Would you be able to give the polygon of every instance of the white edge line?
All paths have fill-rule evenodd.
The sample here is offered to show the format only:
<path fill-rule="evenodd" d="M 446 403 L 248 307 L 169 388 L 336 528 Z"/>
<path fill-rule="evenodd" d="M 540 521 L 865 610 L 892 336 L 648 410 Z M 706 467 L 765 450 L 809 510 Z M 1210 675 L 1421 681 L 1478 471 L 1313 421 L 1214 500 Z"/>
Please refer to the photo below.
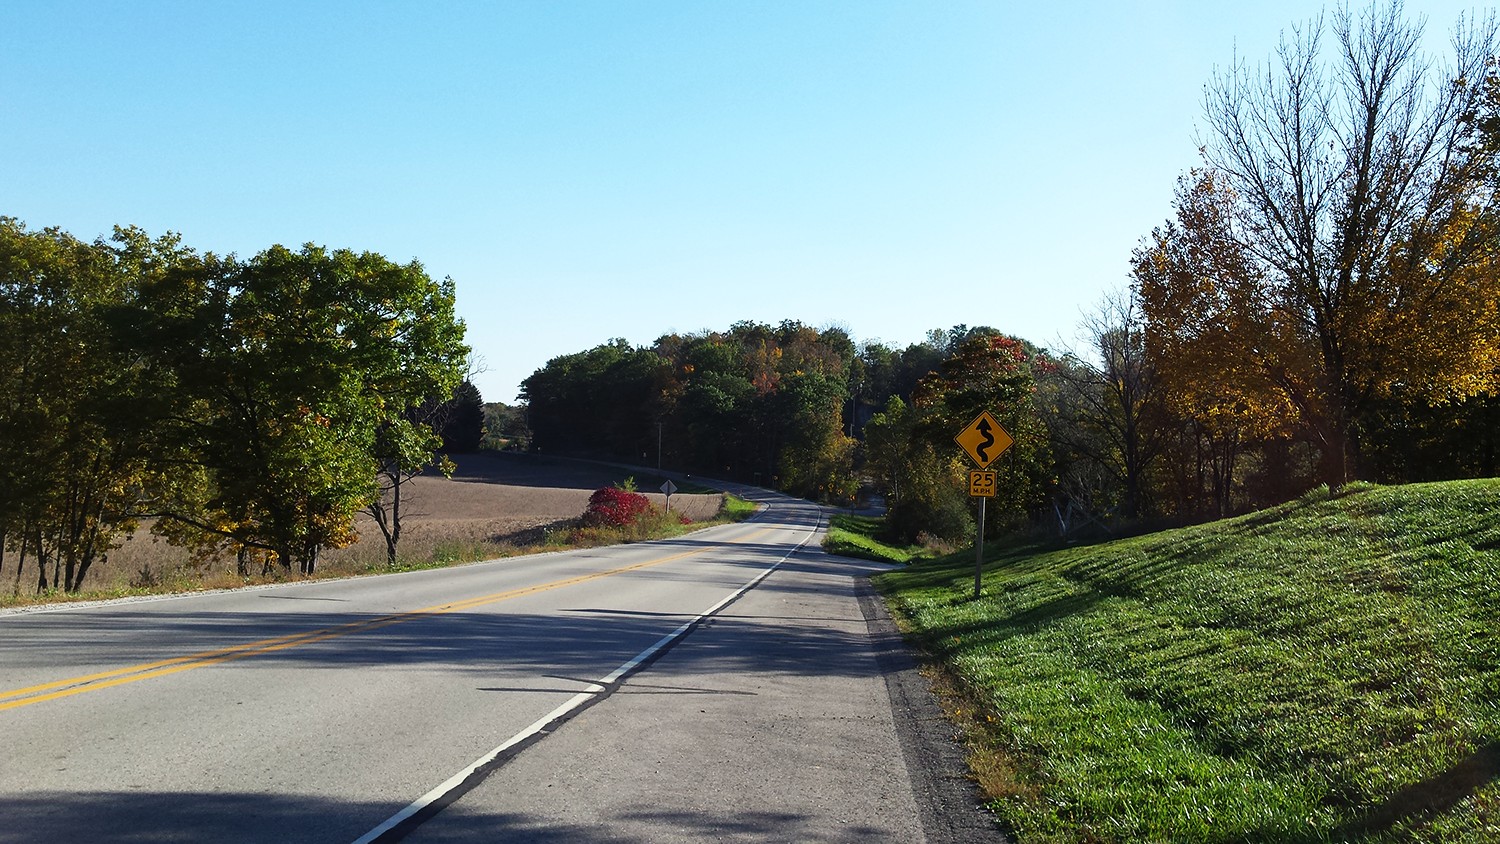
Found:
<path fill-rule="evenodd" d="M 475 773 L 512 747 L 544 731 L 547 726 L 573 712 L 680 638 L 705 619 L 713 615 L 762 581 L 802 548 L 817 531 L 816 526 L 797 545 L 774 564 L 761 572 L 729 595 L 691 620 L 684 623 L 638 654 L 502 743 L 356 840 L 352 844 L 372 844 L 383 835 L 457 789 Z"/>
<path fill-rule="evenodd" d="M 466 779 L 483 766 L 489 763 L 510 747 L 542 731 L 549 723 L 573 710 L 596 695 L 604 687 L 593 683 L 586 691 L 577 694 L 500 745 L 412 803 L 374 829 L 357 839 L 353 844 L 369 844 L 407 819 L 438 800 L 461 785 Z"/>

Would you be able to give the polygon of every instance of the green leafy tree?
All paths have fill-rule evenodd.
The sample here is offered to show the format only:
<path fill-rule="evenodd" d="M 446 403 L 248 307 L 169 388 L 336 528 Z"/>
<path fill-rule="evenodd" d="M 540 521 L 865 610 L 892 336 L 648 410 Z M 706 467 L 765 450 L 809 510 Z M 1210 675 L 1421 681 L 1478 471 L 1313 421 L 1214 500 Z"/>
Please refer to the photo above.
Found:
<path fill-rule="evenodd" d="M 946 540 L 960 540 L 973 535 L 974 526 L 962 474 L 964 470 L 961 457 L 951 448 L 943 448 L 917 433 L 921 418 L 917 409 L 893 394 L 882 410 L 872 416 L 864 428 L 867 468 L 884 490 L 888 512 L 888 526 L 894 536 L 908 543 L 932 536 Z"/>
<path fill-rule="evenodd" d="M 406 491 L 416 476 L 433 467 L 449 478 L 456 467 L 447 454 L 477 452 L 485 438 L 485 406 L 477 388 L 465 378 L 454 390 L 450 399 L 440 402 L 430 399 L 396 417 L 385 418 L 377 422 L 371 454 L 376 459 L 375 492 L 363 509 L 372 518 L 386 545 L 387 564 L 395 568 L 399 559 L 399 545 L 403 531 L 403 507 Z"/>
<path fill-rule="evenodd" d="M 448 453 L 470 453 L 478 451 L 484 438 L 484 403 L 477 387 L 465 379 L 458 385 L 440 413 L 442 450 Z"/>
<path fill-rule="evenodd" d="M 894 532 L 908 541 L 926 535 L 961 541 L 972 531 L 966 477 L 969 465 L 953 438 L 984 411 L 991 413 L 1014 438 L 1014 444 L 991 468 L 999 473 L 1000 496 L 992 500 L 997 518 L 992 524 L 997 532 L 1026 518 L 1046 503 L 1053 487 L 1052 463 L 1046 430 L 1036 407 L 1037 375 L 1053 366 L 1033 346 L 1003 335 L 960 329 L 961 338 L 952 354 L 917 384 L 910 405 L 895 396 L 865 425 L 867 465 L 885 484 Z"/>
<path fill-rule="evenodd" d="M 857 382 L 855 346 L 843 328 L 815 329 L 792 320 L 775 326 L 744 321 L 723 332 L 663 336 L 650 348 L 632 348 L 622 340 L 551 360 L 522 384 L 535 445 L 541 450 L 650 462 L 660 441 L 665 461 L 694 471 L 778 485 L 799 494 L 847 501 L 855 491 L 853 468 L 854 440 L 845 434 L 850 385 Z"/>
<path fill-rule="evenodd" d="M 634 348 L 621 338 L 586 351 L 554 358 L 522 383 L 522 395 L 527 404 L 533 447 L 541 451 L 636 460 L 654 450 L 667 363 L 652 350 Z"/>
<path fill-rule="evenodd" d="M 114 342 L 110 316 L 134 295 L 135 276 L 128 255 L 102 242 L 84 243 L 55 228 L 32 232 L 12 218 L 0 218 L 0 562 L 7 548 L 17 551 L 17 586 L 28 555 L 35 563 L 38 590 L 54 587 L 77 592 L 93 564 L 117 544 L 117 535 L 134 527 L 130 511 L 147 472 L 137 397 L 144 374 L 142 368 Z M 168 262 L 183 254 L 171 238 L 142 246 L 157 258 Z M 135 242 L 134 232 L 122 232 L 120 238 Z"/>
<path fill-rule="evenodd" d="M 857 490 L 853 470 L 854 440 L 843 433 L 841 409 L 847 394 L 843 383 L 825 374 L 794 370 L 781 381 L 771 412 L 782 428 L 781 438 L 783 445 L 778 456 L 782 487 L 798 495 L 823 500 L 852 501 Z"/>
<path fill-rule="evenodd" d="M 386 545 L 388 566 L 395 567 L 398 563 L 400 542 L 403 530 L 403 503 L 406 491 L 413 479 L 430 467 L 435 467 L 446 477 L 450 477 L 455 467 L 445 455 L 437 454 L 443 445 L 443 439 L 433 428 L 431 422 L 422 418 L 419 410 L 414 410 L 401 417 L 383 420 L 377 425 L 371 454 L 376 459 L 375 492 L 364 508 L 375 523 Z"/>
<path fill-rule="evenodd" d="M 170 417 L 173 442 L 182 462 L 192 467 L 161 501 L 162 529 L 176 540 L 260 551 L 282 567 L 312 572 L 320 550 L 353 540 L 353 515 L 377 496 L 376 476 L 384 459 L 409 460 L 425 437 L 400 420 L 426 396 L 452 391 L 464 362 L 463 325 L 454 315 L 452 283 L 432 281 L 416 262 L 400 266 L 378 255 L 307 246 L 296 252 L 275 246 L 245 263 L 227 262 L 206 284 L 162 292 L 194 304 L 174 324 L 162 326 L 183 340 L 154 347 L 171 350 L 186 410 Z M 380 433 L 411 433 L 378 443 Z"/>
<path fill-rule="evenodd" d="M 483 448 L 491 450 L 526 450 L 530 445 L 531 434 L 527 420 L 528 408 L 524 405 L 510 405 L 500 402 L 485 402 L 484 407 L 484 418 L 485 438 Z"/>
<path fill-rule="evenodd" d="M 915 433 L 934 447 L 954 452 L 953 437 L 982 413 L 988 410 L 1014 439 L 1014 445 L 990 468 L 998 473 L 998 486 L 1002 493 L 990 501 L 999 530 L 1008 515 L 1013 523 L 1046 503 L 1053 487 L 1052 465 L 1047 432 L 1036 407 L 1037 369 L 1052 366 L 1039 351 L 1018 339 L 996 334 L 974 336 L 961 342 L 954 354 L 942 363 L 937 372 L 920 381 L 912 403 L 921 416 Z"/>

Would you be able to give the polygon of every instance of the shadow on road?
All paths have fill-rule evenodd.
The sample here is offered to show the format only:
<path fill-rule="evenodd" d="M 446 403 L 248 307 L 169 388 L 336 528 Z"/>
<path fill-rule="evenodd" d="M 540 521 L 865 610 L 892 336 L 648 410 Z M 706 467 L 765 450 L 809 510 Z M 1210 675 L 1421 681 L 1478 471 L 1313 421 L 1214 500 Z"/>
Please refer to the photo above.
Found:
<path fill-rule="evenodd" d="M 331 800 L 308 795 L 243 791 L 215 792 L 165 792 L 144 789 L 106 792 L 43 792 L 0 796 L 0 842 L 79 841 L 140 844 L 166 842 L 347 842 L 361 836 L 402 807 L 393 803 Z M 873 831 L 855 823 L 837 837 L 807 837 L 798 833 L 806 818 L 792 813 L 742 813 L 728 803 L 722 816 L 654 812 L 647 806 L 600 819 L 599 825 L 567 824 L 514 812 L 478 814 L 453 805 L 447 811 L 453 823 L 445 828 L 444 840 L 455 842 L 534 842 L 538 844 L 624 841 L 610 830 L 637 822 L 649 823 L 679 840 L 713 841 L 728 837 L 745 840 L 868 842 Z"/>
<path fill-rule="evenodd" d="M 540 667 L 569 676 L 600 677 L 685 622 L 690 615 L 582 606 L 554 614 L 512 613 L 505 602 L 470 610 L 430 614 L 383 615 L 339 611 L 338 604 L 315 595 L 264 594 L 265 612 L 195 612 L 142 616 L 129 605 L 86 612 L 11 618 L 6 628 L 7 643 L 14 646 L 9 662 L 18 667 L 43 668 L 54 678 L 98 670 L 101 664 L 120 667 L 323 630 L 333 634 L 318 641 L 235 658 L 232 662 L 243 669 L 301 667 L 378 667 L 386 671 L 444 669 L 473 677 L 478 682 Z M 711 624 L 735 627 L 747 642 L 777 640 L 778 648 L 743 648 L 730 653 L 699 646 L 684 657 L 709 672 L 744 670 L 815 675 L 867 676 L 872 666 L 857 661 L 828 665 L 819 655 L 860 645 L 865 632 L 805 624 L 795 608 L 776 616 L 740 616 L 730 604 Z M 788 569 L 824 575 L 816 579 L 771 577 L 757 588 L 764 593 L 795 594 L 854 588 L 851 578 L 863 576 L 875 566 L 819 554 L 787 562 Z M 645 569 L 620 576 L 646 580 L 670 577 L 659 570 Z M 765 558 L 745 561 L 745 580 L 766 566 Z M 116 634 L 127 628 L 150 630 L 149 636 L 124 640 Z M 47 648 L 27 646 L 29 632 L 49 642 Z"/>

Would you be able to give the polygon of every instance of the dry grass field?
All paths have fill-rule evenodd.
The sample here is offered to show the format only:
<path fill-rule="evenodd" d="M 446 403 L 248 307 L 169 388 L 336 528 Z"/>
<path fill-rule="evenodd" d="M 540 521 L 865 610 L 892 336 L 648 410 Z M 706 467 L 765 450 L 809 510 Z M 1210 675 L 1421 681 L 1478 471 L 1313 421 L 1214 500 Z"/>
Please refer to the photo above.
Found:
<path fill-rule="evenodd" d="M 403 560 L 415 563 L 482 559 L 515 553 L 518 547 L 540 543 L 548 527 L 564 524 L 581 516 L 594 489 L 621 483 L 631 472 L 606 466 L 519 454 L 486 453 L 455 456 L 457 468 L 451 480 L 437 474 L 417 476 L 403 494 L 403 531 L 399 551 Z M 233 558 L 209 561 L 205 566 L 192 566 L 188 554 L 155 537 L 144 527 L 91 569 L 83 588 L 89 592 L 111 592 L 135 585 L 232 586 L 236 576 Z M 318 565 L 326 574 L 355 573 L 386 565 L 386 546 L 372 518 L 362 514 L 358 519 L 359 541 L 348 547 L 324 551 Z M 722 494 L 674 494 L 671 508 L 696 522 L 712 518 L 720 510 Z M 29 565 L 18 585 L 12 568 L 0 574 L 0 594 L 8 595 L 17 584 L 23 596 L 36 587 L 35 572 Z M 661 507 L 660 477 L 636 475 L 641 491 Z"/>

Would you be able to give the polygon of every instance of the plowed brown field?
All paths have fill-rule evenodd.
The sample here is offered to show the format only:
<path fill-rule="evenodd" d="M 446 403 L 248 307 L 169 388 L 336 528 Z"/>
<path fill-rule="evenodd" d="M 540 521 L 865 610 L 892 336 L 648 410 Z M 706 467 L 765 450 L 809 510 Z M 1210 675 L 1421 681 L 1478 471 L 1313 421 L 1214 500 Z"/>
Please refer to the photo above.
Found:
<path fill-rule="evenodd" d="M 451 479 L 435 474 L 416 477 L 403 492 L 401 557 L 411 560 L 477 558 L 538 541 L 546 528 L 581 516 L 594 489 L 621 483 L 632 472 L 607 466 L 519 454 L 485 453 L 455 456 L 457 469 Z M 188 573 L 209 580 L 235 568 L 233 559 L 213 561 L 201 570 L 187 569 L 188 555 L 155 537 L 144 528 L 90 571 L 85 587 L 92 590 L 124 586 L 133 581 L 176 579 Z M 318 564 L 325 570 L 353 571 L 385 562 L 385 544 L 372 518 L 363 514 L 358 518 L 359 541 L 345 548 L 325 551 Z M 697 522 L 717 514 L 723 498 L 718 494 L 679 494 L 672 496 L 672 509 Z M 641 491 L 660 507 L 665 497 L 656 491 L 663 479 L 636 473 Z"/>

